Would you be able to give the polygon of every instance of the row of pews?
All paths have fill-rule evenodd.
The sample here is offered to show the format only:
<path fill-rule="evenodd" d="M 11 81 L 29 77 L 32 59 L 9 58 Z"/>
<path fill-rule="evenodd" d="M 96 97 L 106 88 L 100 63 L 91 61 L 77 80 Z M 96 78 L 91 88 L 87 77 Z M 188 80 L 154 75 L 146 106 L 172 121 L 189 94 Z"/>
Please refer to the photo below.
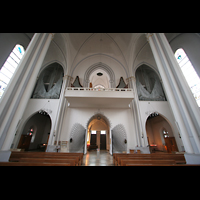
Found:
<path fill-rule="evenodd" d="M 0 162 L 0 166 L 79 166 L 82 164 L 83 158 L 83 153 L 66 153 L 46 152 L 11 152 L 10 159 L 9 157 L 9 162 Z"/>
<path fill-rule="evenodd" d="M 171 154 L 167 153 L 157 154 L 126 154 L 117 153 L 113 154 L 113 161 L 115 166 L 192 166 L 187 164 L 185 159 L 184 154 Z"/>

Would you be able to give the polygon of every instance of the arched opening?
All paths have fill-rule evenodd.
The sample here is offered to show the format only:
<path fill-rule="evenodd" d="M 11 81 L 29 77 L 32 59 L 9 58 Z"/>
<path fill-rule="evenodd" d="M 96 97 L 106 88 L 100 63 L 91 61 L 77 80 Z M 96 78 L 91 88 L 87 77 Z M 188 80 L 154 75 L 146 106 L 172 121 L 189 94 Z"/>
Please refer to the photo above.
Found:
<path fill-rule="evenodd" d="M 138 96 L 139 100 L 146 101 L 166 101 L 166 99 L 162 85 L 158 76 L 154 70 L 148 66 L 144 64 L 137 69 L 135 74 L 136 78 L 136 84 Z"/>
<path fill-rule="evenodd" d="M 105 63 L 99 62 L 100 63 L 96 63 L 88 68 L 85 73 L 84 78 L 84 87 L 97 87 L 100 85 L 101 87 L 110 88 L 114 88 L 116 87 L 115 82 L 115 75 L 113 70 L 107 65 Z"/>
<path fill-rule="evenodd" d="M 38 99 L 59 99 L 62 86 L 62 84 L 64 73 L 62 66 L 59 63 L 55 62 L 46 67 L 40 74 L 33 92 L 31 98 Z"/>
<path fill-rule="evenodd" d="M 178 150 L 174 135 L 172 129 L 170 125 L 165 118 L 158 113 L 156 112 L 154 112 L 149 115 L 146 121 L 146 129 L 148 141 L 151 153 L 169 153 L 178 152 Z"/>
<path fill-rule="evenodd" d="M 49 115 L 44 111 L 43 112 L 37 113 L 30 117 L 30 118 L 25 124 L 17 148 L 22 149 L 23 149 L 26 151 L 45 151 L 47 146 L 51 128 L 51 120 Z"/>
<path fill-rule="evenodd" d="M 93 72 L 91 74 L 89 78 L 90 82 L 90 87 L 97 88 L 111 88 L 111 86 L 109 80 L 109 76 L 106 71 L 101 69 L 98 69 Z"/>
<path fill-rule="evenodd" d="M 87 147 L 88 151 L 97 150 L 95 149 L 104 150 L 110 151 L 110 128 L 109 123 L 105 116 L 104 116 L 101 114 L 95 114 L 89 121 L 87 127 Z"/>

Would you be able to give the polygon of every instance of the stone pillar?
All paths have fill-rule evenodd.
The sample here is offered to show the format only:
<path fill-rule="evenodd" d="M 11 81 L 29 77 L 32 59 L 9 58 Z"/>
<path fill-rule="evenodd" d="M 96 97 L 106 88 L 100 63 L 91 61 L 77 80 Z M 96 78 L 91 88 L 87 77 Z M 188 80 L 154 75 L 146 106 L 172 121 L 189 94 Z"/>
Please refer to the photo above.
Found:
<path fill-rule="evenodd" d="M 36 33 L 30 43 L 28 47 L 24 56 L 19 64 L 17 71 L 13 78 L 11 83 L 4 96 L 1 102 L 1 118 L 0 147 L 1 150 L 9 150 L 19 123 L 21 119 L 27 104 L 32 92 L 40 69 L 49 46 L 54 34 L 48 33 Z"/>
<path fill-rule="evenodd" d="M 65 91 L 67 84 L 69 76 L 65 75 L 63 78 L 63 82 L 61 91 L 60 96 L 59 106 L 58 107 L 57 114 L 54 127 L 52 129 L 49 140 L 48 144 L 50 145 L 54 145 L 54 141 L 56 140 L 57 141 L 57 145 L 56 143 L 57 146 L 60 139 L 60 137 L 62 125 L 64 114 L 66 107 Z"/>
<path fill-rule="evenodd" d="M 200 126 L 198 122 L 200 118 L 199 108 L 196 103 L 188 86 L 185 81 L 179 66 L 175 59 L 173 52 L 164 34 L 162 33 L 154 33 L 152 34 L 148 33 L 146 35 L 153 53 L 155 60 L 163 82 L 167 97 L 176 121 L 175 122 L 180 132 L 186 152 L 192 154 L 190 153 L 195 153 L 200 154 L 200 143 L 198 135 L 198 131 L 200 130 Z"/>

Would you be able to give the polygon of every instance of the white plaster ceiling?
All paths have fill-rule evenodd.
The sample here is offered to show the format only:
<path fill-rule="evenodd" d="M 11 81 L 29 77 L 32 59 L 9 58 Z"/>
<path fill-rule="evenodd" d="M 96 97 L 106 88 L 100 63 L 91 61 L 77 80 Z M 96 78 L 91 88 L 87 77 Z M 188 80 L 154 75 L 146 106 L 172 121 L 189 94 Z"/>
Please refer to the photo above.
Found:
<path fill-rule="evenodd" d="M 133 63 L 135 59 L 144 46 L 148 44 L 147 40 L 144 33 L 56 33 L 54 37 L 53 41 L 57 46 L 65 57 L 67 70 L 66 74 L 72 74 L 75 68 L 83 61 L 89 58 L 98 57 L 95 62 L 102 62 L 106 58 L 110 58 L 114 61 L 118 62 L 127 75 L 131 73 L 132 69 Z M 169 41 L 170 41 L 179 34 L 173 33 L 175 34 L 167 33 L 166 36 Z"/>
<path fill-rule="evenodd" d="M 65 54 L 67 48 L 67 65 L 70 69 L 71 73 L 78 63 L 87 58 L 101 53 L 103 60 L 103 55 L 108 56 L 119 62 L 128 72 L 131 65 L 132 58 L 133 56 L 131 52 L 134 50 L 134 45 L 136 45 L 138 38 L 142 37 L 147 43 L 144 33 L 61 33 L 54 37 L 54 39 L 59 45 L 61 49 L 64 49 Z M 144 44 L 137 44 L 137 48 L 139 48 Z M 68 47 L 63 47 L 63 43 L 67 43 L 66 46 Z"/>

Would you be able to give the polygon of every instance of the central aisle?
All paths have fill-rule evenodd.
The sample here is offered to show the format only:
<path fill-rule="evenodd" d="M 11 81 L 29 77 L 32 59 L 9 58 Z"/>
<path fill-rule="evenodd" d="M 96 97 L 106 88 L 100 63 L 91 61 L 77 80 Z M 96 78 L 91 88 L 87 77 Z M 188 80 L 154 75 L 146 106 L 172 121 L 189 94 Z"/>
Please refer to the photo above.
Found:
<path fill-rule="evenodd" d="M 113 161 L 113 156 L 109 154 L 110 153 L 105 150 L 100 150 L 98 153 L 97 150 L 91 150 L 93 151 L 88 151 L 83 157 L 83 162 L 82 166 L 114 166 Z"/>

